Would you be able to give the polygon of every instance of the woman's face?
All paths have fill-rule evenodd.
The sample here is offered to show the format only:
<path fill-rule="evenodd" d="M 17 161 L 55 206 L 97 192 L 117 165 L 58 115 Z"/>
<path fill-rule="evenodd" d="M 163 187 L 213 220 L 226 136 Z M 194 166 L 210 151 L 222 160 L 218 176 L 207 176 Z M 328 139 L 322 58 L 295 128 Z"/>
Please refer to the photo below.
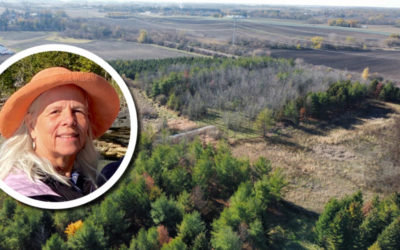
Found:
<path fill-rule="evenodd" d="M 84 91 L 74 85 L 63 85 L 49 90 L 45 92 L 37 98 L 33 105 L 33 115 L 28 120 L 28 125 L 31 136 L 35 143 L 36 147 L 35 151 L 40 157 L 45 157 L 51 161 L 53 159 L 74 156 L 83 148 L 88 137 L 88 129 L 89 123 L 87 102 Z"/>

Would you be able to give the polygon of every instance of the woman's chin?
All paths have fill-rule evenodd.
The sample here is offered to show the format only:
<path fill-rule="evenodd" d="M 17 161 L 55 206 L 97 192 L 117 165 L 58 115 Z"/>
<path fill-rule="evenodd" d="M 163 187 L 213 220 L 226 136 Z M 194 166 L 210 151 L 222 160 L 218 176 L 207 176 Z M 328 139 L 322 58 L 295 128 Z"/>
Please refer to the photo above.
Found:
<path fill-rule="evenodd" d="M 56 150 L 56 151 L 58 155 L 67 157 L 76 155 L 79 151 L 80 151 L 81 147 L 71 146 L 73 145 L 69 146 L 63 147 L 58 150 Z"/>

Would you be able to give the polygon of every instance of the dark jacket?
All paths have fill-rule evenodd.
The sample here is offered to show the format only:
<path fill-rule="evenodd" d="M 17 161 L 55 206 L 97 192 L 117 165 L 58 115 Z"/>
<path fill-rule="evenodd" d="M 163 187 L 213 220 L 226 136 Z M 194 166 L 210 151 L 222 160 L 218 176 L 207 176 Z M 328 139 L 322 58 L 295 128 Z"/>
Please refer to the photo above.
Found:
<path fill-rule="evenodd" d="M 3 181 L 10 187 L 16 191 L 28 197 L 39 200 L 44 201 L 67 201 L 79 198 L 84 196 L 92 192 L 96 189 L 95 185 L 89 180 L 82 175 L 77 172 L 73 172 L 69 181 L 70 186 L 64 184 L 50 177 L 46 177 L 42 180 L 33 181 L 22 171 L 14 171 L 7 176 Z"/>

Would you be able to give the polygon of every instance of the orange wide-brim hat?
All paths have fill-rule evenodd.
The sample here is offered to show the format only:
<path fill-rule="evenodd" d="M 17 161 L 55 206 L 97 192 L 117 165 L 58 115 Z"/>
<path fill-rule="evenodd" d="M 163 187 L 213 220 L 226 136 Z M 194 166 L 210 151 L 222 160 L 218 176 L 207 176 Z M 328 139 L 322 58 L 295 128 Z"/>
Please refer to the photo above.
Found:
<path fill-rule="evenodd" d="M 4 105 L 0 113 L 0 132 L 3 137 L 10 138 L 21 125 L 33 101 L 40 95 L 46 91 L 59 86 L 72 84 L 78 86 L 86 92 L 88 97 L 88 101 L 91 127 L 94 138 L 98 138 L 108 130 L 118 115 L 120 107 L 120 103 L 118 95 L 113 86 L 106 80 L 97 74 L 84 72 L 76 72 L 60 67 L 51 67 L 38 72 L 31 80 L 31 81 L 11 95 Z"/>

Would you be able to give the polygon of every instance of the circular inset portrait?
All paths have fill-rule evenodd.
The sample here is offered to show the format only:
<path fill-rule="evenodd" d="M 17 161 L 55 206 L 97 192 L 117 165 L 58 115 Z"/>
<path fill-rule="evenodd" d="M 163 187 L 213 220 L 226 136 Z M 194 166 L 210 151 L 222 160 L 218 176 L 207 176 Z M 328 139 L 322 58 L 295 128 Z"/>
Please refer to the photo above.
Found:
<path fill-rule="evenodd" d="M 100 196 L 116 183 L 127 167 L 133 154 L 137 136 L 137 117 L 134 102 L 128 88 L 117 72 L 106 62 L 97 56 L 85 50 L 73 46 L 63 45 L 44 45 L 25 50 L 13 56 L 0 65 L 0 88 L 1 94 L 0 109 L 0 185 L 3 191 L 23 203 L 40 208 L 55 209 L 69 208 L 84 204 Z"/>

